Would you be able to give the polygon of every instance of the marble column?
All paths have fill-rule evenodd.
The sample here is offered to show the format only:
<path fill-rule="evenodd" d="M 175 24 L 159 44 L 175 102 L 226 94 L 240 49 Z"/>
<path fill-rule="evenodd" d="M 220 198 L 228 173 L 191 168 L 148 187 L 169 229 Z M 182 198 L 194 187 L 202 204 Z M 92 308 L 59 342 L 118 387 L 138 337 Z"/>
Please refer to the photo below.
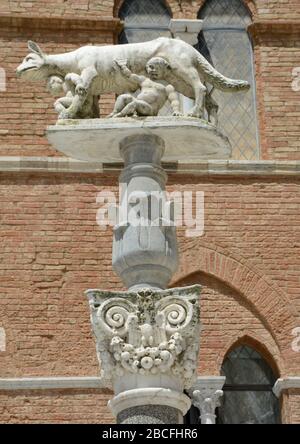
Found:
<path fill-rule="evenodd" d="M 114 227 L 113 254 L 112 262 L 114 270 L 121 278 L 125 286 L 131 290 L 141 288 L 148 288 L 164 289 L 177 269 L 178 263 L 178 256 L 176 234 L 176 228 L 172 219 L 172 203 L 166 200 L 165 187 L 167 176 L 161 165 L 161 161 L 164 151 L 164 143 L 163 139 L 155 135 L 138 134 L 124 138 L 120 144 L 120 154 L 124 161 L 125 166 L 120 176 L 121 201 L 118 210 L 118 224 Z"/>
<path fill-rule="evenodd" d="M 192 401 L 193 405 L 199 410 L 200 416 L 201 424 L 216 424 L 216 416 L 215 412 L 216 408 L 220 406 L 220 402 L 223 395 L 223 391 L 221 390 L 225 382 L 225 377 L 198 377 L 197 381 L 189 391 Z"/>

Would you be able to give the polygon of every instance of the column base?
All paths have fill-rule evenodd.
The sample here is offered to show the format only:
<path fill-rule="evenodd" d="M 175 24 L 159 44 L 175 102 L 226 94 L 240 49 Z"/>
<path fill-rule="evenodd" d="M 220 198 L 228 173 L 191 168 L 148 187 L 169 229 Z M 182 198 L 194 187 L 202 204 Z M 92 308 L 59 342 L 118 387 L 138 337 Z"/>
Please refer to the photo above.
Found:
<path fill-rule="evenodd" d="M 142 388 L 125 391 L 114 397 L 108 404 L 113 414 L 117 419 L 117 424 L 178 424 L 183 423 L 183 417 L 187 412 L 191 405 L 190 398 L 184 394 L 173 390 L 160 388 Z"/>

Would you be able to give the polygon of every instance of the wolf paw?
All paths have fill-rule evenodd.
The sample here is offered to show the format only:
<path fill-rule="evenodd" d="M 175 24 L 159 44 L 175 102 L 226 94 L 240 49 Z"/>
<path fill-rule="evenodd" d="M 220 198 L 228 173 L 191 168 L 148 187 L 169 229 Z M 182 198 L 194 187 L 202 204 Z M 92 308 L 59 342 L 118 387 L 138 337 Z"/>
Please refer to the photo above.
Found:
<path fill-rule="evenodd" d="M 201 110 L 197 109 L 192 109 L 187 115 L 190 117 L 199 118 L 199 119 L 203 118 L 203 112 Z"/>

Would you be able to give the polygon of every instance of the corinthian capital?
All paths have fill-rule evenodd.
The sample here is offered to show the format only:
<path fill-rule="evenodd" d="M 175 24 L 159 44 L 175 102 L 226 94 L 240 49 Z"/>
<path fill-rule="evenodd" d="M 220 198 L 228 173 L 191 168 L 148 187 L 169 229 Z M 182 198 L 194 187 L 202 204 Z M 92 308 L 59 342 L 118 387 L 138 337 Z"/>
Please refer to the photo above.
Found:
<path fill-rule="evenodd" d="M 190 287 L 159 291 L 150 289 L 144 289 L 134 292 L 106 292 L 98 290 L 89 290 L 87 294 L 89 299 L 93 330 L 96 337 L 98 356 L 100 363 L 103 377 L 109 387 L 115 388 L 115 384 L 123 378 L 129 381 L 138 378 L 156 377 L 158 384 L 162 377 L 169 381 L 179 381 L 183 389 L 190 389 L 196 378 L 199 341 L 199 307 L 198 302 L 200 289 L 199 285 Z"/>
<path fill-rule="evenodd" d="M 215 424 L 216 417 L 215 412 L 216 408 L 220 406 L 220 402 L 223 395 L 223 391 L 221 389 L 225 382 L 225 377 L 199 377 L 196 382 L 193 386 L 189 391 L 190 396 L 192 400 L 194 406 L 199 409 L 200 413 L 201 423 L 204 424 Z"/>

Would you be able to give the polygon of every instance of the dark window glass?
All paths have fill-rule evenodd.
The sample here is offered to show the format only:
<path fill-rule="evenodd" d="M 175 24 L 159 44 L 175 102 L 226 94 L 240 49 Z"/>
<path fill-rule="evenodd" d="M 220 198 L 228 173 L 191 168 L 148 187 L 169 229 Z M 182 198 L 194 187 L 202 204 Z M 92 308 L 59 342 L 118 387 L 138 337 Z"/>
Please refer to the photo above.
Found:
<path fill-rule="evenodd" d="M 252 348 L 247 346 L 240 346 L 233 350 L 224 361 L 221 372 L 223 376 L 226 376 L 226 383 L 223 389 L 224 393 L 221 406 L 218 410 L 218 424 L 276 424 L 280 423 L 279 401 L 273 393 L 272 388 L 277 378 L 268 364 L 258 352 Z"/>
<path fill-rule="evenodd" d="M 199 35 L 199 40 L 197 48 L 217 70 L 228 77 L 246 80 L 251 84 L 251 90 L 246 93 L 224 93 L 215 89 L 212 95 L 219 106 L 219 128 L 229 139 L 232 145 L 234 159 L 242 159 L 251 160 L 259 158 L 259 141 L 256 111 L 255 83 L 253 63 L 253 51 L 251 41 L 246 29 L 251 22 L 250 14 L 241 0 L 207 0 L 199 13 L 199 18 L 204 20 L 203 29 Z"/>
<path fill-rule="evenodd" d="M 161 36 L 172 37 L 168 28 L 171 16 L 170 13 L 163 0 L 125 0 L 119 12 L 119 16 L 125 23 L 124 30 L 119 37 L 119 43 L 136 43 L 151 40 Z"/>

